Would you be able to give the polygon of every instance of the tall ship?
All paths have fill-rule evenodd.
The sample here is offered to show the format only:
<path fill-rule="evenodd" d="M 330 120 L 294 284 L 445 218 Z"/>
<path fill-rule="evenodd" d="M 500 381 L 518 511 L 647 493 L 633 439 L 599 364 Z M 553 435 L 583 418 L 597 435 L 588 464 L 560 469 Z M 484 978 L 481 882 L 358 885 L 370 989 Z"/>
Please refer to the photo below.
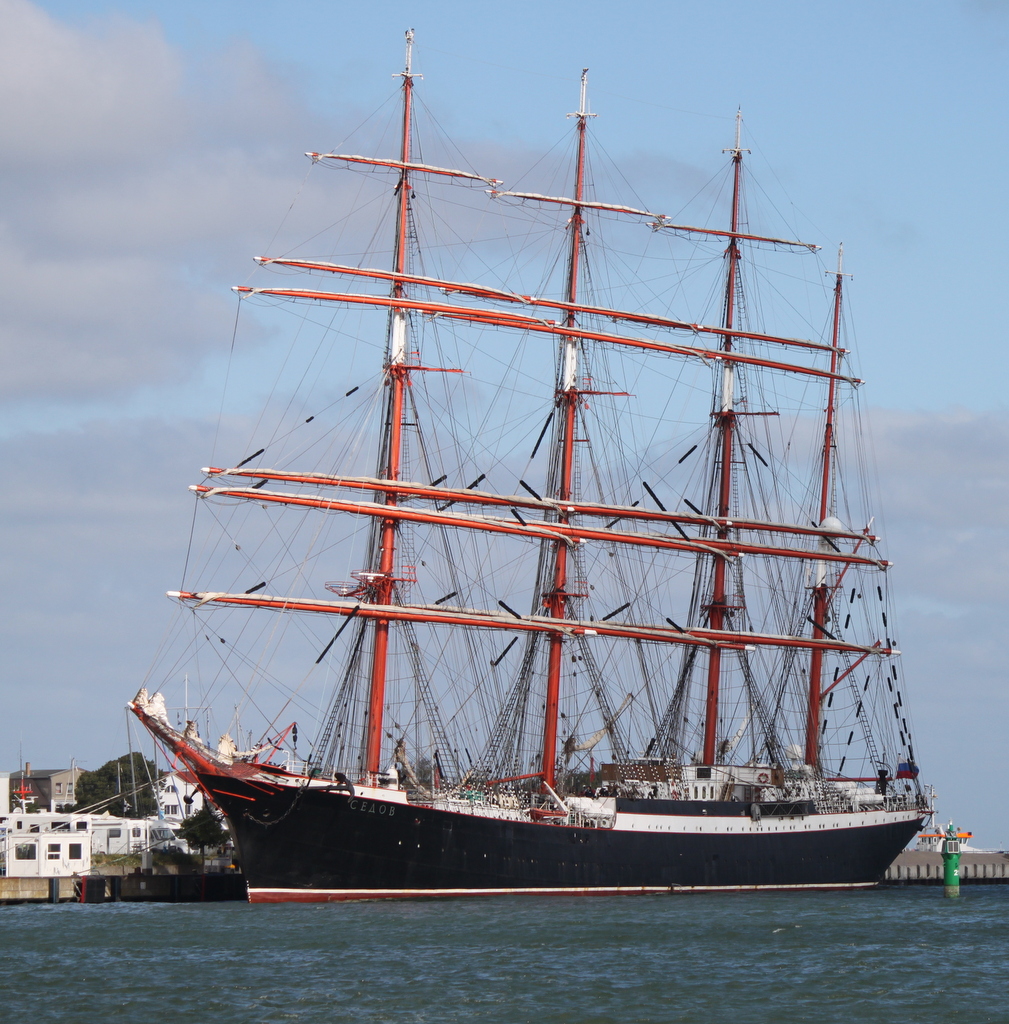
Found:
<path fill-rule="evenodd" d="M 759 218 L 739 116 L 720 174 L 698 188 L 697 217 L 651 213 L 593 140 L 585 72 L 558 166 L 507 182 L 468 167 L 420 103 L 409 32 L 387 155 L 311 152 L 312 174 L 335 170 L 327 219 L 303 246 L 260 258 L 252 281 L 236 288 L 240 310 L 258 306 L 254 338 L 288 329 L 292 341 L 281 366 L 261 382 L 268 410 L 245 426 L 221 420 L 222 454 L 194 487 L 194 525 L 173 630 L 131 710 L 228 819 L 253 902 L 518 893 L 594 894 L 873 886 L 930 813 L 930 796 L 919 780 L 884 557 L 876 524 L 873 469 L 846 332 L 842 260 Z M 206 715 L 184 720 L 164 700 L 184 670 L 202 705 L 234 706 L 235 714 L 215 746 Z M 235 375 L 257 363 L 254 348 Z"/>

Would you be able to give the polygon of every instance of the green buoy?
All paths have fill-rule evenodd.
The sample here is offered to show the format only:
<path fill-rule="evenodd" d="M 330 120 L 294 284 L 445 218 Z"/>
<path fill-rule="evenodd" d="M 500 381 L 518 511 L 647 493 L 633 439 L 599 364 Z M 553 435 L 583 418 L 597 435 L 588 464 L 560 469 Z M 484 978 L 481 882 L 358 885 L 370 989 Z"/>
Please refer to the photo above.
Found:
<path fill-rule="evenodd" d="M 960 838 L 951 820 L 941 844 L 941 853 L 944 870 L 944 893 L 947 898 L 957 898 L 960 894 L 960 875 L 959 871 L 960 851 Z"/>

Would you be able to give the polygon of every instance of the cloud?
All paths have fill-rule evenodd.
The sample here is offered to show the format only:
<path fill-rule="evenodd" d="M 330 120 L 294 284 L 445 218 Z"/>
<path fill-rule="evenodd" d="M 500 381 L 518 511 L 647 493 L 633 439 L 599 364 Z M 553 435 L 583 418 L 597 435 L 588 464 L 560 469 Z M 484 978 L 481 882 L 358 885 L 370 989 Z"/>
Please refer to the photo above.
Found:
<path fill-rule="evenodd" d="M 974 829 L 984 844 L 1004 843 L 1009 836 L 1009 816 L 1002 810 L 996 786 L 1006 770 L 1004 732 L 1009 703 L 1005 688 L 1004 631 L 1009 605 L 1005 584 L 1009 563 L 1009 414 L 952 410 L 939 414 L 873 410 L 870 416 L 883 494 L 886 555 L 894 560 L 893 576 L 904 668 L 916 723 L 916 748 L 928 780 L 938 788 L 940 813 Z"/>
<path fill-rule="evenodd" d="M 962 6 L 969 13 L 987 16 L 991 15 L 998 16 L 1009 14 L 1009 0 L 963 0 Z"/>
<path fill-rule="evenodd" d="M 235 307 L 227 290 L 233 276 L 264 243 L 305 171 L 295 156 L 323 133 L 287 82 L 245 45 L 214 54 L 205 67 L 186 65 L 155 24 L 116 19 L 92 29 L 72 29 L 24 0 L 0 0 L 0 87 L 10 100 L 0 108 L 0 186 L 5 197 L 0 230 L 0 394 L 7 398 L 107 399 L 139 386 L 188 379 L 207 355 L 225 346 Z"/>
<path fill-rule="evenodd" d="M 82 31 L 63 25 L 26 0 L 4 0 L 0 5 L 0 76 L 6 95 L 15 97 L 17 102 L 5 103 L 0 118 L 5 140 L 3 166 L 36 167 L 57 162 L 87 167 L 135 156 L 141 148 L 178 141 L 185 133 L 183 112 L 175 101 L 184 77 L 183 67 L 156 27 L 123 20 L 110 21 L 101 32 Z M 153 121 L 151 113 L 162 115 Z"/>
<path fill-rule="evenodd" d="M 885 487 L 888 532 L 901 585 L 916 595 L 928 594 L 936 608 L 956 608 L 961 612 L 986 609 L 1003 601 L 1001 595 L 1009 568 L 1009 421 L 1005 414 L 956 410 L 938 414 L 879 411 L 872 413 L 878 468 Z M 904 555 L 904 547 L 913 550 L 913 559 Z"/>
<path fill-rule="evenodd" d="M 0 192 L 5 198 L 0 220 L 0 398 L 25 404 L 42 401 L 85 404 L 118 401 L 139 389 L 177 386 L 197 378 L 208 357 L 224 351 L 230 338 L 235 302 L 228 289 L 253 269 L 249 258 L 265 251 L 282 221 L 285 239 L 310 239 L 306 250 L 324 253 L 327 225 L 344 232 L 334 251 L 351 252 L 367 249 L 371 227 L 358 238 L 342 221 L 353 202 L 360 206 L 389 194 L 389 175 L 332 175 L 319 167 L 305 187 L 305 149 L 322 148 L 360 121 L 359 112 L 344 102 L 329 122 L 313 115 L 286 71 L 270 65 L 248 43 L 236 43 L 199 59 L 184 56 L 167 42 L 157 21 L 139 23 L 120 16 L 83 28 L 65 25 L 26 0 L 0 0 L 0 89 L 17 100 L 0 107 Z M 538 190 L 567 190 L 567 169 L 556 182 L 543 181 L 542 155 L 517 145 L 477 140 L 462 146 L 479 169 Z M 634 161 L 644 185 L 691 194 L 703 179 L 699 170 L 640 153 Z M 476 187 L 472 211 L 460 212 L 460 238 L 494 230 L 494 212 Z M 425 159 L 456 166 L 459 152 L 442 152 L 437 129 L 428 133 Z M 395 140 L 358 138 L 353 151 L 387 151 Z M 528 211 L 528 215 L 554 223 L 558 211 Z"/>
<path fill-rule="evenodd" d="M 0 743 L 8 762 L 21 733 L 29 752 L 34 746 L 40 757 L 64 762 L 74 754 L 93 767 L 105 760 L 104 753 L 122 719 L 110 723 L 142 673 L 167 619 L 162 591 L 178 579 L 185 548 L 188 498 L 185 486 L 193 480 L 185 457 L 206 431 L 201 424 L 139 423 L 128 426 L 94 423 L 85 430 L 21 436 L 7 445 L 5 463 L 6 484 L 0 506 L 4 535 L 2 567 L 7 597 L 3 623 L 5 713 Z"/>

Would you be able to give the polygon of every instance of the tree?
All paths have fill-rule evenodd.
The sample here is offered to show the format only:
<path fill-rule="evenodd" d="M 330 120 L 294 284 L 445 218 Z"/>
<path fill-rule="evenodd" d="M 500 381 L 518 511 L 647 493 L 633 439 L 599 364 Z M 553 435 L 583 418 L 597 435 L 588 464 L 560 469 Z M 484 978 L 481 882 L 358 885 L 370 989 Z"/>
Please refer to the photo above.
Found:
<path fill-rule="evenodd" d="M 157 802 L 150 783 L 158 777 L 156 766 L 137 751 L 107 762 L 96 770 L 82 772 L 76 783 L 77 802 L 72 810 L 81 811 L 96 804 L 105 803 L 94 809 L 99 812 L 107 809 L 114 814 L 121 814 L 126 817 L 145 817 L 157 812 Z M 137 792 L 131 792 L 136 784 Z"/>
<path fill-rule="evenodd" d="M 205 857 L 205 848 L 210 847 L 219 847 L 226 841 L 229 835 L 228 831 L 222 826 L 219 818 L 210 807 L 205 805 L 198 811 L 185 819 L 179 829 L 179 835 L 191 846 L 200 846 L 201 859 Z"/>

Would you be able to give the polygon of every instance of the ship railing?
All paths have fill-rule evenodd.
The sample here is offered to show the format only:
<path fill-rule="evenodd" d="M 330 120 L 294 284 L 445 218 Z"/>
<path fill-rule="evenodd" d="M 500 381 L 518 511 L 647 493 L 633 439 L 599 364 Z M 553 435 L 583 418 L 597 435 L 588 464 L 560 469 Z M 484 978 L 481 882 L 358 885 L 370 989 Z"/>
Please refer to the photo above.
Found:
<path fill-rule="evenodd" d="M 852 798 L 849 794 L 836 792 L 825 788 L 816 794 L 815 801 L 818 813 L 849 813 L 866 809 L 860 802 Z"/>
<path fill-rule="evenodd" d="M 279 767 L 294 775 L 309 776 L 316 766 L 311 762 L 294 758 L 288 750 L 284 758 L 274 763 Z"/>
<path fill-rule="evenodd" d="M 540 796 L 526 792 L 504 793 L 489 795 L 476 790 L 438 794 L 432 799 L 428 798 L 423 802 L 438 809 L 484 817 L 521 821 L 537 820 L 578 827 L 607 829 L 613 827 L 616 817 L 612 814 L 570 808 L 567 815 L 559 814 L 554 801 L 543 801 Z M 549 818 L 536 815 L 535 811 L 552 812 Z"/>
<path fill-rule="evenodd" d="M 450 796 L 437 796 L 428 804 L 437 809 L 483 817 L 519 821 L 529 821 L 529 809 L 520 805 L 512 806 L 502 806 L 499 802 L 492 803 L 483 799 L 473 799 L 466 796 L 454 795 Z"/>
<path fill-rule="evenodd" d="M 844 793 L 825 790 L 817 794 L 816 799 L 817 810 L 821 813 L 848 813 L 878 810 L 893 811 L 914 810 L 919 808 L 920 801 L 915 793 L 893 793 L 885 795 L 882 800 L 871 802 L 861 800 Z"/>
<path fill-rule="evenodd" d="M 915 810 L 920 808 L 921 802 L 916 793 L 898 793 L 889 795 L 884 798 L 884 806 L 886 810 Z"/>

